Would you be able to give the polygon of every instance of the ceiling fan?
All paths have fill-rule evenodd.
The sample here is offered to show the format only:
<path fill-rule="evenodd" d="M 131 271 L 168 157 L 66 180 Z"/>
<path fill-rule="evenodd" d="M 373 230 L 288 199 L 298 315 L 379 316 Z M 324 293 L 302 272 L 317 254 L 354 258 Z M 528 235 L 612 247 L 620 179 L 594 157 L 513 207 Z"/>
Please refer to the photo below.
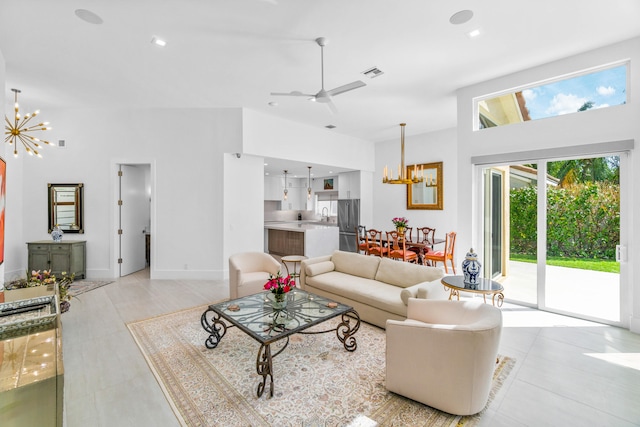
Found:
<path fill-rule="evenodd" d="M 362 87 L 367 85 L 363 82 L 358 80 L 353 82 L 327 91 L 324 88 L 324 46 L 328 45 L 328 40 L 324 37 L 320 37 L 315 40 L 321 49 L 321 90 L 315 94 L 306 94 L 299 91 L 294 91 L 287 93 L 282 93 L 272 92 L 271 95 L 276 96 L 291 96 L 306 97 L 313 101 L 326 104 L 333 113 L 337 113 L 337 109 L 332 100 L 332 96 L 338 95 L 342 93 Z"/>

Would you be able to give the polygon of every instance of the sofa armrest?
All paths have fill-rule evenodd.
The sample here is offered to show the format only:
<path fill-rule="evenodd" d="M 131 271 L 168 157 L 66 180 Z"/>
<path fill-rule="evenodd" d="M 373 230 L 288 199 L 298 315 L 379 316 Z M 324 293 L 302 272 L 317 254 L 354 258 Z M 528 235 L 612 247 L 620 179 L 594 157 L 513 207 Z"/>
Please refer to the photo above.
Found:
<path fill-rule="evenodd" d="M 431 299 L 444 300 L 449 298 L 450 293 L 442 284 L 440 279 L 429 282 L 425 282 L 418 284 L 417 294 L 417 298 L 422 299 Z"/>
<path fill-rule="evenodd" d="M 331 254 L 326 256 L 316 257 L 307 259 L 302 261 L 300 266 L 299 287 L 302 289 L 304 289 L 306 285 L 306 279 L 307 275 L 306 270 L 307 266 L 317 264 L 328 261 L 331 261 Z"/>

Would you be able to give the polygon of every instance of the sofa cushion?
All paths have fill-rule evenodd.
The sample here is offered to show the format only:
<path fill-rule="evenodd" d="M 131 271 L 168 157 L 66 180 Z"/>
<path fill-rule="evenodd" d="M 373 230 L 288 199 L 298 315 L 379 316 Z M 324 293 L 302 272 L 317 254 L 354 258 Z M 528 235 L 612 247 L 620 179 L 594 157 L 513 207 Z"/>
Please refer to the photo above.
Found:
<path fill-rule="evenodd" d="M 316 289 L 320 289 L 326 292 L 354 300 L 378 309 L 406 317 L 406 306 L 403 302 L 400 296 L 402 288 L 397 287 L 373 280 L 351 275 L 336 271 L 331 272 L 311 277 L 307 277 L 306 284 L 306 289 L 312 292 Z"/>
<path fill-rule="evenodd" d="M 335 251 L 332 255 L 331 260 L 335 266 L 335 271 L 344 273 L 368 279 L 374 279 L 381 259 L 378 257 L 363 255 L 355 253 L 340 251 Z"/>
<path fill-rule="evenodd" d="M 374 280 L 405 288 L 423 282 L 438 279 L 443 276 L 443 272 L 440 268 L 425 266 L 399 261 L 395 261 L 390 259 L 382 258 Z"/>
<path fill-rule="evenodd" d="M 333 261 L 324 261 L 315 264 L 311 264 L 306 266 L 305 271 L 307 276 L 314 276 L 319 274 L 323 274 L 334 270 L 335 267 Z"/>

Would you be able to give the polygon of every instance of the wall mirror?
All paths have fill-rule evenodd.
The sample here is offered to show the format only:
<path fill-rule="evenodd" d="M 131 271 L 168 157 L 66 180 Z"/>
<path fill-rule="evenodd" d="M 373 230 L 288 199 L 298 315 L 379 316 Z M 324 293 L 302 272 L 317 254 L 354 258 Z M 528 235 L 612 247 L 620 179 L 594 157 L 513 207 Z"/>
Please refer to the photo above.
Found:
<path fill-rule="evenodd" d="M 407 176 L 413 177 L 416 171 L 424 177 L 424 181 L 415 184 L 407 185 L 407 209 L 443 210 L 443 162 L 437 162 L 435 163 L 427 163 L 407 166 Z"/>
<path fill-rule="evenodd" d="M 57 224 L 64 233 L 84 233 L 83 224 L 83 184 L 50 184 L 48 186 L 48 203 L 49 209 L 48 232 L 50 233 Z"/>

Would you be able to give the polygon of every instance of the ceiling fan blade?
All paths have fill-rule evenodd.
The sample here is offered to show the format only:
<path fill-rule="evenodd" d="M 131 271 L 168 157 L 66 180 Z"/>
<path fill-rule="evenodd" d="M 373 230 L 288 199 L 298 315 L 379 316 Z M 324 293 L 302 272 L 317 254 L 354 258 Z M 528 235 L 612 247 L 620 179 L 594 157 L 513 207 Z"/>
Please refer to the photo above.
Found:
<path fill-rule="evenodd" d="M 271 92 L 271 95 L 274 96 L 296 96 L 311 97 L 315 97 L 315 95 L 311 94 L 305 94 L 299 91 L 291 91 L 293 92 L 285 93 L 281 93 Z"/>
<path fill-rule="evenodd" d="M 325 103 L 329 109 L 332 114 L 338 114 L 338 110 L 334 103 L 330 100 L 329 101 Z"/>
<path fill-rule="evenodd" d="M 327 91 L 328 96 L 333 96 L 352 90 L 362 87 L 367 85 L 364 82 L 360 81 L 354 81 L 354 82 L 335 88 L 331 90 Z"/>

